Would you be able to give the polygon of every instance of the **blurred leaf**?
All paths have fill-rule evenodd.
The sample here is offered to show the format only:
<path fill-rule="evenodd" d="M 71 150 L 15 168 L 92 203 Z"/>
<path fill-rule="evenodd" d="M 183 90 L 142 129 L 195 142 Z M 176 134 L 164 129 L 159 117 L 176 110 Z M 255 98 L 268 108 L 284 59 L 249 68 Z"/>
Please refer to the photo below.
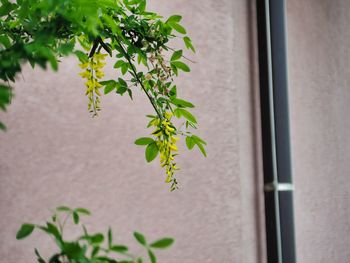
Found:
<path fill-rule="evenodd" d="M 112 247 L 113 239 L 113 235 L 112 230 L 109 226 L 107 237 L 108 235 L 108 248 L 111 248 Z"/>
<path fill-rule="evenodd" d="M 166 248 L 170 246 L 174 243 L 174 239 L 170 238 L 165 238 L 158 240 L 152 243 L 150 246 L 154 248 L 158 248 L 162 249 Z"/>
<path fill-rule="evenodd" d="M 112 251 L 119 253 L 124 253 L 128 251 L 128 247 L 121 245 L 114 245 L 109 249 Z"/>
<path fill-rule="evenodd" d="M 146 240 L 144 236 L 140 233 L 138 232 L 134 232 L 134 236 L 137 241 L 142 245 L 145 246 L 146 244 Z"/>
<path fill-rule="evenodd" d="M 16 239 L 18 239 L 19 240 L 24 238 L 30 235 L 33 231 L 35 227 L 33 224 L 22 224 L 21 228 L 18 231 L 16 235 Z"/>
<path fill-rule="evenodd" d="M 99 233 L 97 234 L 96 234 L 90 237 L 91 243 L 96 244 L 102 243 L 104 241 L 104 237 L 103 234 Z"/>
<path fill-rule="evenodd" d="M 180 69 L 185 72 L 190 72 L 190 68 L 184 63 L 180 61 L 172 61 L 171 64 L 172 65 L 179 69 Z"/>
<path fill-rule="evenodd" d="M 167 19 L 166 23 L 177 23 L 181 21 L 182 17 L 183 16 L 177 15 L 173 15 L 171 16 Z"/>
<path fill-rule="evenodd" d="M 174 98 L 170 98 L 170 102 L 179 107 L 189 108 L 193 108 L 195 107 L 192 103 L 182 99 Z"/>
<path fill-rule="evenodd" d="M 41 256 L 38 250 L 35 248 L 35 254 L 37 257 L 38 263 L 47 263 L 45 261 Z"/>
<path fill-rule="evenodd" d="M 89 216 L 90 214 L 91 216 L 91 213 L 88 209 L 84 208 L 76 208 L 75 211 L 80 214 Z"/>
<path fill-rule="evenodd" d="M 73 220 L 75 224 L 79 224 L 79 216 L 77 212 L 75 210 L 73 213 Z"/>
<path fill-rule="evenodd" d="M 174 115 L 178 116 L 179 114 L 184 117 L 188 120 L 193 123 L 197 123 L 196 119 L 190 112 L 186 110 L 181 108 L 177 108 L 174 112 L 175 113 L 176 111 L 176 114 Z"/>
<path fill-rule="evenodd" d="M 5 125 L 1 122 L 0 123 L 0 130 L 6 131 L 7 129 Z"/>
<path fill-rule="evenodd" d="M 148 250 L 148 253 L 151 263 L 156 263 L 157 262 L 156 257 L 152 251 L 150 250 Z"/>
<path fill-rule="evenodd" d="M 186 34 L 187 33 L 185 28 L 180 25 L 180 24 L 173 22 L 168 22 L 168 23 L 173 29 L 182 34 Z"/>
<path fill-rule="evenodd" d="M 194 47 L 190 38 L 186 36 L 186 37 L 183 38 L 186 48 L 190 49 L 195 53 L 196 51 Z"/>
<path fill-rule="evenodd" d="M 59 206 L 61 207 L 57 207 L 56 210 L 62 212 L 71 212 L 72 210 L 72 209 L 66 206 Z"/>
<path fill-rule="evenodd" d="M 174 61 L 180 59 L 182 56 L 183 51 L 181 50 L 177 50 L 179 51 L 175 51 L 172 56 L 171 59 L 171 61 Z"/>
<path fill-rule="evenodd" d="M 192 138 L 191 136 L 187 136 L 186 139 L 186 145 L 189 150 L 193 149 L 194 145 L 195 147 L 195 142 Z"/>

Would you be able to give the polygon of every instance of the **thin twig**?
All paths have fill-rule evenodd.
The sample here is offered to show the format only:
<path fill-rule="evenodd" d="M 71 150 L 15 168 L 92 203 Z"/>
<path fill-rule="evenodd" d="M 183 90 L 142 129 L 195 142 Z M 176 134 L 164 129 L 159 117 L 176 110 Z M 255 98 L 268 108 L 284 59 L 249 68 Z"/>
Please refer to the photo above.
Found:
<path fill-rule="evenodd" d="M 142 82 L 139 78 L 137 74 L 136 70 L 132 62 L 131 61 L 130 56 L 129 56 L 120 42 L 117 38 L 115 38 L 119 46 L 122 50 L 124 54 L 124 55 L 128 61 L 129 65 L 130 65 L 132 70 L 134 74 L 136 79 L 140 85 L 150 101 L 157 114 L 160 119 L 163 119 L 163 116 L 162 116 L 154 103 L 154 101 L 152 97 L 149 94 L 144 86 Z"/>

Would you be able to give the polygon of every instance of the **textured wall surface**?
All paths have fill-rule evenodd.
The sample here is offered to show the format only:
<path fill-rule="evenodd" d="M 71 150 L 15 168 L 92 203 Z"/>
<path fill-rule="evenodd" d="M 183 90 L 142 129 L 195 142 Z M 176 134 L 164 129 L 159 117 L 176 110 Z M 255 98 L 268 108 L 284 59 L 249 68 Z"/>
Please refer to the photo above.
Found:
<path fill-rule="evenodd" d="M 319 263 L 326 262 L 346 263 L 350 262 L 350 178 L 350 138 L 349 134 L 350 124 L 350 54 L 349 50 L 350 36 L 350 2 L 346 0 L 314 0 L 310 1 L 294 0 L 288 2 L 289 59 L 292 139 L 295 186 L 295 201 L 296 235 L 298 262 L 303 263 L 315 262 Z"/>
<path fill-rule="evenodd" d="M 98 118 L 92 120 L 87 111 L 83 82 L 77 75 L 79 71 L 75 58 L 64 59 L 58 74 L 25 68 L 16 85 L 16 96 L 7 114 L 3 118 L 9 129 L 7 133 L 0 133 L 0 262 L 34 262 L 33 247 L 37 247 L 47 256 L 54 246 L 45 238 L 35 233 L 29 240 L 18 242 L 14 238 L 16 230 L 22 222 L 42 222 L 51 213 L 47 210 L 62 204 L 87 207 L 95 213 L 86 221 L 90 230 L 103 231 L 109 226 L 114 227 L 118 240 L 133 244 L 132 231 L 138 230 L 151 239 L 166 235 L 176 237 L 176 242 L 172 249 L 159 253 L 160 262 L 172 263 L 237 262 L 256 262 L 262 258 L 258 230 L 259 215 L 257 208 L 259 198 L 256 193 L 257 168 L 254 124 L 254 68 L 251 63 L 254 54 L 251 50 L 251 8 L 245 0 L 158 1 L 151 0 L 151 8 L 165 15 L 176 13 L 183 14 L 183 23 L 188 29 L 198 50 L 191 74 L 181 76 L 178 82 L 181 97 L 190 99 L 198 106 L 195 110 L 200 126 L 200 135 L 208 141 L 208 158 L 202 158 L 198 151 L 187 152 L 182 141 L 179 159 L 181 190 L 171 194 L 164 182 L 163 172 L 156 161 L 150 165 L 145 163 L 142 149 L 133 145 L 133 140 L 146 134 L 144 113 L 152 113 L 152 109 L 141 92 L 135 92 L 134 101 L 110 94 L 102 99 L 102 112 Z M 115 76 L 115 71 L 109 70 L 109 76 Z"/>

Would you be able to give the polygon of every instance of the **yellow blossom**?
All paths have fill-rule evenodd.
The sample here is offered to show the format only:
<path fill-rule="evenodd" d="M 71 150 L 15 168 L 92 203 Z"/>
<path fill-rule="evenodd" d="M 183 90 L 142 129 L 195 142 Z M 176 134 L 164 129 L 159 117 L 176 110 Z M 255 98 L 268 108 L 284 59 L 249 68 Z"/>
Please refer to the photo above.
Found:
<path fill-rule="evenodd" d="M 171 119 L 169 118 L 171 118 L 173 114 L 170 112 L 165 112 L 165 118 L 169 120 Z"/>
<path fill-rule="evenodd" d="M 79 64 L 79 66 L 80 68 L 85 69 L 88 67 L 89 67 L 90 63 L 91 62 L 87 62 Z"/>

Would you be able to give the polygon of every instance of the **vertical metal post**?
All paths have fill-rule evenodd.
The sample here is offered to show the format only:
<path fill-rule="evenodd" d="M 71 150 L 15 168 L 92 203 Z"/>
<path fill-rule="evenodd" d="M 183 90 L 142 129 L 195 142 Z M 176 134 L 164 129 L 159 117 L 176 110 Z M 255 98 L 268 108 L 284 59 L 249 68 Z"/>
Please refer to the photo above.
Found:
<path fill-rule="evenodd" d="M 293 191 L 290 148 L 288 95 L 288 85 L 286 45 L 286 41 L 285 4 L 284 0 L 257 0 L 258 43 L 259 47 L 259 66 L 262 133 L 263 163 L 265 191 L 265 206 L 267 249 L 268 263 L 296 263 L 295 252 L 294 223 L 293 208 Z"/>

